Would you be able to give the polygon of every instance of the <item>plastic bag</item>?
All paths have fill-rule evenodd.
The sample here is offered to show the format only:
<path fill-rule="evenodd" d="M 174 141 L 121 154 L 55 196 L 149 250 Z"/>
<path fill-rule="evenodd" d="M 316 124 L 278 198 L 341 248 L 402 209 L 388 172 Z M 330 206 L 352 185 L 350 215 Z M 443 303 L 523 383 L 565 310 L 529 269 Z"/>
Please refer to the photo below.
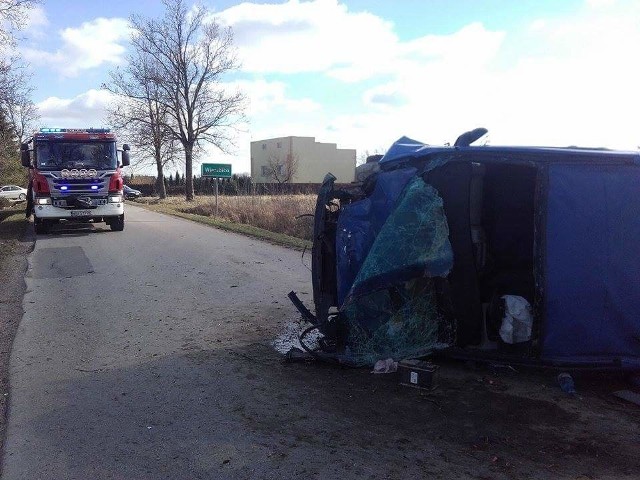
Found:
<path fill-rule="evenodd" d="M 533 319 L 532 308 L 528 301 L 524 298 L 520 296 L 508 295 L 501 296 L 505 303 L 505 312 L 499 332 L 501 338 L 505 343 L 512 344 L 525 342 L 531 340 L 531 335 Z"/>
<path fill-rule="evenodd" d="M 391 358 L 383 360 L 379 360 L 375 363 L 373 373 L 379 374 L 388 373 L 394 373 L 397 371 L 398 363 Z"/>

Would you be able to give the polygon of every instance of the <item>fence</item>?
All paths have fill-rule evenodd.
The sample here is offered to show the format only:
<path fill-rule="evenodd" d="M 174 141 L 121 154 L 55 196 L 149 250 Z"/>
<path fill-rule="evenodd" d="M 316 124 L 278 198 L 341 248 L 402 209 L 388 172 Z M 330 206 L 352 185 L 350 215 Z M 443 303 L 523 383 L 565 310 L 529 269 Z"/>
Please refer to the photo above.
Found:
<path fill-rule="evenodd" d="M 320 183 L 314 184 L 277 184 L 255 183 L 251 182 L 250 178 L 246 178 L 240 181 L 233 179 L 220 179 L 218 188 L 219 194 L 224 195 L 236 196 L 257 195 L 317 194 L 321 185 Z M 194 193 L 197 195 L 213 195 L 215 192 L 215 185 L 213 179 L 199 177 L 194 180 Z M 156 196 L 157 192 L 154 184 L 145 183 L 137 184 L 134 178 L 126 183 L 131 187 L 141 191 L 142 195 L 147 196 Z M 175 185 L 169 182 L 165 182 L 166 193 L 170 196 L 184 196 L 186 188 L 184 184 Z"/>

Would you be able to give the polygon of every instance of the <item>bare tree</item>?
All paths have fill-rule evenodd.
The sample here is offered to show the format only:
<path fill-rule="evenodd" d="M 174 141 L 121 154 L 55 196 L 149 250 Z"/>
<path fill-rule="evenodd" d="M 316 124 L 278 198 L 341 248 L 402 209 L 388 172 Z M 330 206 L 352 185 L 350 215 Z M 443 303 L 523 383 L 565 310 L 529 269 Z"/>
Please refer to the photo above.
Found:
<path fill-rule="evenodd" d="M 24 183 L 24 171 L 19 164 L 19 145 L 24 139 L 25 135 L 35 128 L 35 122 L 39 117 L 37 109 L 31 99 L 32 90 L 28 83 L 29 78 L 20 62 L 15 57 L 8 61 L 0 61 L 0 116 L 1 120 L 0 147 L 0 175 L 5 183 L 10 177 L 16 183 Z"/>
<path fill-rule="evenodd" d="M 371 160 L 370 157 L 376 157 L 384 155 L 385 149 L 379 147 L 371 151 L 367 149 L 360 153 L 357 158 L 356 166 L 362 165 L 367 163 Z"/>
<path fill-rule="evenodd" d="M 10 125 L 16 140 L 21 143 L 27 135 L 35 129 L 37 121 L 40 118 L 38 110 L 32 100 L 33 89 L 29 84 L 30 78 L 25 72 L 24 67 L 14 60 L 11 65 L 8 65 L 4 68 L 0 67 L 0 108 L 6 120 Z"/>
<path fill-rule="evenodd" d="M 140 110 L 143 106 L 139 104 L 131 105 L 110 105 L 108 114 L 109 122 L 119 132 L 119 136 L 126 139 L 129 143 L 135 147 L 135 159 L 132 163 L 133 169 L 145 169 L 150 166 L 154 168 L 156 172 L 155 190 L 160 198 L 166 198 L 166 190 L 164 179 L 166 167 L 174 165 L 178 157 L 179 149 L 174 138 L 168 134 L 164 124 L 157 123 L 155 119 L 162 113 L 155 109 L 157 105 L 150 103 L 145 111 Z M 148 122 L 136 121 L 134 119 L 145 119 L 145 114 Z M 134 113 L 137 108 L 138 112 Z"/>
<path fill-rule="evenodd" d="M 117 101 L 108 108 L 109 123 L 113 126 L 136 147 L 137 164 L 153 164 L 156 169 L 156 191 L 160 198 L 166 198 L 166 189 L 164 181 L 164 167 L 175 162 L 178 151 L 175 138 L 168 126 L 168 108 L 162 100 L 159 85 L 154 80 L 153 59 L 143 52 L 135 51 L 128 59 L 127 66 L 123 69 L 118 68 L 110 73 L 111 81 L 107 84 L 103 84 L 103 88 L 116 95 Z"/>
<path fill-rule="evenodd" d="M 26 170 L 22 168 L 19 161 L 19 146 L 16 140 L 14 129 L 10 122 L 6 121 L 4 113 L 0 109 L 0 184 L 12 183 L 21 185 L 26 183 Z"/>
<path fill-rule="evenodd" d="M 238 91 L 229 93 L 222 83 L 224 75 L 233 71 L 239 67 L 234 54 L 231 28 L 222 28 L 214 19 L 208 20 L 207 10 L 202 6 L 188 11 L 182 0 L 163 0 L 166 9 L 164 17 L 159 20 L 147 19 L 135 16 L 131 20 L 135 32 L 132 41 L 135 50 L 153 59 L 153 70 L 148 80 L 159 87 L 160 101 L 165 108 L 168 116 L 166 124 L 174 138 L 179 141 L 184 152 L 186 181 L 186 200 L 193 200 L 193 168 L 194 150 L 202 143 L 210 143 L 226 153 L 233 144 L 233 133 L 237 124 L 243 119 L 244 95 Z"/>
<path fill-rule="evenodd" d="M 29 92 L 23 92 L 14 97 L 14 102 L 7 103 L 7 117 L 13 126 L 16 138 L 18 143 L 22 143 L 27 138 L 31 135 L 36 128 L 40 115 L 38 109 L 31 99 L 31 92 L 29 88 Z"/>
<path fill-rule="evenodd" d="M 24 24 L 28 10 L 41 2 L 38 0 L 0 0 L 0 46 L 12 45 L 15 41 L 14 31 L 21 29 Z"/>
<path fill-rule="evenodd" d="M 271 180 L 279 184 L 288 183 L 292 183 L 298 170 L 299 164 L 299 159 L 297 153 L 290 153 L 283 158 L 279 155 L 273 154 L 269 155 L 265 169 L 265 176 Z"/>
<path fill-rule="evenodd" d="M 28 131 L 34 127 L 35 122 L 39 117 L 37 109 L 31 99 L 32 89 L 29 85 L 30 78 L 25 72 L 24 66 L 18 57 L 14 56 L 0 58 L 0 108 L 5 123 L 16 141 L 21 142 Z M 0 0 L 0 48 L 11 50 L 15 45 L 15 32 L 24 26 L 27 12 L 37 4 L 40 0 Z"/>

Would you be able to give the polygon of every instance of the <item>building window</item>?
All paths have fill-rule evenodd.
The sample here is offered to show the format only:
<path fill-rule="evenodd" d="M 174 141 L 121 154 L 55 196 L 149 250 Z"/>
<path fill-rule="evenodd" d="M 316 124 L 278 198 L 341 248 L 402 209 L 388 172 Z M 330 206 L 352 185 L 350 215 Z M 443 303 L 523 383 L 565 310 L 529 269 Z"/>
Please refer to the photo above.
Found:
<path fill-rule="evenodd" d="M 282 146 L 281 142 L 277 142 L 277 148 L 281 148 Z"/>
<path fill-rule="evenodd" d="M 267 146 L 266 143 L 263 143 L 262 145 L 262 149 L 265 150 Z"/>
<path fill-rule="evenodd" d="M 269 168 L 268 166 L 262 166 L 261 169 L 261 174 L 263 177 L 267 177 L 270 175 Z"/>

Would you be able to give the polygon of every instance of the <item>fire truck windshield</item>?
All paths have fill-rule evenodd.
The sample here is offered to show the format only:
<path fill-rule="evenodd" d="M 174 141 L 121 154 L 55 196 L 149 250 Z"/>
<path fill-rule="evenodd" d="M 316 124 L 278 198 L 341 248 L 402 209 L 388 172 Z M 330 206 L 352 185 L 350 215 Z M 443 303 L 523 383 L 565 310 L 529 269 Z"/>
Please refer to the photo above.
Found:
<path fill-rule="evenodd" d="M 102 170 L 115 169 L 117 166 L 117 155 L 115 142 L 48 141 L 44 142 L 38 142 L 36 145 L 36 156 L 37 168 L 41 170 L 84 169 L 90 169 Z"/>

